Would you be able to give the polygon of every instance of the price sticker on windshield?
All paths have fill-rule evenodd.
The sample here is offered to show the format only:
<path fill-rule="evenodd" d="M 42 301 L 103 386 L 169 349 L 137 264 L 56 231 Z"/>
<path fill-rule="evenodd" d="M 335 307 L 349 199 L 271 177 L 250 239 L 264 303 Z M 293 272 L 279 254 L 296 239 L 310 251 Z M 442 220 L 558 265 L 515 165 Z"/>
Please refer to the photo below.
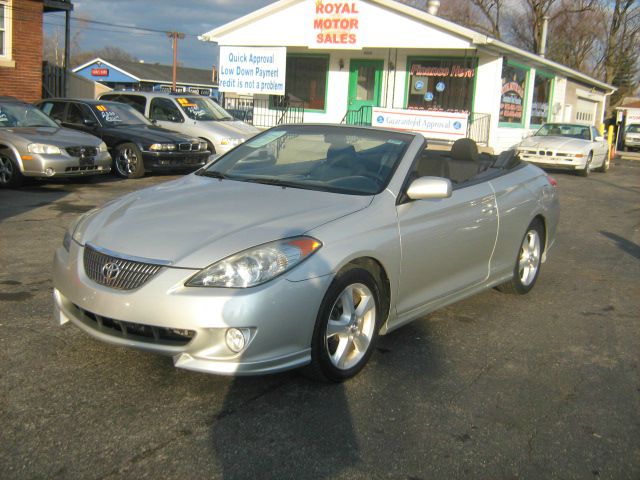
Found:
<path fill-rule="evenodd" d="M 181 106 L 186 107 L 196 107 L 198 106 L 194 103 L 192 103 L 189 99 L 185 98 L 178 98 L 177 100 Z"/>

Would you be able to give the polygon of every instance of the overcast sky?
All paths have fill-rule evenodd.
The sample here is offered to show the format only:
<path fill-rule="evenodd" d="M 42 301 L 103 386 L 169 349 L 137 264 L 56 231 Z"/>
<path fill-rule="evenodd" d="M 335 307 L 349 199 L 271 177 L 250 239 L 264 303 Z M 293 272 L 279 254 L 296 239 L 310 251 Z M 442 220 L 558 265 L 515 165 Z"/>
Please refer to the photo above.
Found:
<path fill-rule="evenodd" d="M 196 37 L 210 30 L 273 2 L 273 0 L 79 0 L 73 0 L 74 9 L 71 19 L 83 19 L 121 25 L 129 25 L 148 29 L 184 32 L 186 37 L 178 43 L 178 61 L 187 67 L 209 68 L 217 62 L 217 47 L 212 43 L 199 41 Z M 163 33 L 146 32 L 137 30 L 84 22 L 73 20 L 71 24 L 71 33 L 77 35 L 81 50 L 92 50 L 107 46 L 117 46 L 148 63 L 172 64 L 171 40 Z M 44 26 L 45 34 L 51 36 L 57 31 L 60 39 L 64 39 L 64 15 L 55 13 L 44 15 Z"/>

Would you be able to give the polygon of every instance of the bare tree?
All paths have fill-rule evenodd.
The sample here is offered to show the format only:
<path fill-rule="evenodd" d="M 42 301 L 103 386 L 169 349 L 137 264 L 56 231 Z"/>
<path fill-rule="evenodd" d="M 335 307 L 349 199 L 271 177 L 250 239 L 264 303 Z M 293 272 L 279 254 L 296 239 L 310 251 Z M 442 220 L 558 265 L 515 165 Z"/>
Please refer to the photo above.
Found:
<path fill-rule="evenodd" d="M 612 97 L 612 106 L 618 105 L 624 96 L 633 94 L 638 88 L 638 52 L 640 48 L 640 5 L 634 0 L 614 0 L 610 13 L 610 20 L 601 56 L 597 62 L 602 76 L 605 82 L 615 85 L 619 89 Z M 605 10 L 610 2 L 606 2 L 604 6 Z"/>

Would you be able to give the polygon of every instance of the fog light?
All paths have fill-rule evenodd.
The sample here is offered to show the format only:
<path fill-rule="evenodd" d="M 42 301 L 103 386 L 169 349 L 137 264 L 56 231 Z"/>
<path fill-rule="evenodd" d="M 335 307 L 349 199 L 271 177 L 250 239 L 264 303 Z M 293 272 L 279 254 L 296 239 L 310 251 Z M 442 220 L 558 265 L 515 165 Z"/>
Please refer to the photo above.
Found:
<path fill-rule="evenodd" d="M 226 331 L 225 340 L 226 338 L 226 343 L 229 349 L 237 353 L 244 349 L 246 343 L 246 339 L 243 331 L 236 328 L 230 328 Z"/>
<path fill-rule="evenodd" d="M 47 168 L 44 172 L 46 176 L 50 177 L 54 175 L 55 174 L 55 170 L 52 168 Z"/>

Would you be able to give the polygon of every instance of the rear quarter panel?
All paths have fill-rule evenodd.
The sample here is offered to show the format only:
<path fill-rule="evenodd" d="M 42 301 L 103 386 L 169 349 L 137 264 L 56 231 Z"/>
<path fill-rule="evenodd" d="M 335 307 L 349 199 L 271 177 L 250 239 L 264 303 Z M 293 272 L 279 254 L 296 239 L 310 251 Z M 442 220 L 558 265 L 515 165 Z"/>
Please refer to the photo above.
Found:
<path fill-rule="evenodd" d="M 539 215 L 543 218 L 546 230 L 545 247 L 545 252 L 549 250 L 554 241 L 559 217 L 559 203 L 556 188 L 550 185 L 544 171 L 532 165 L 525 165 L 490 181 L 495 191 L 499 218 L 499 225 L 498 236 L 491 264 L 491 276 L 492 280 L 503 279 L 511 276 L 523 237 L 527 228 L 533 219 Z"/>

